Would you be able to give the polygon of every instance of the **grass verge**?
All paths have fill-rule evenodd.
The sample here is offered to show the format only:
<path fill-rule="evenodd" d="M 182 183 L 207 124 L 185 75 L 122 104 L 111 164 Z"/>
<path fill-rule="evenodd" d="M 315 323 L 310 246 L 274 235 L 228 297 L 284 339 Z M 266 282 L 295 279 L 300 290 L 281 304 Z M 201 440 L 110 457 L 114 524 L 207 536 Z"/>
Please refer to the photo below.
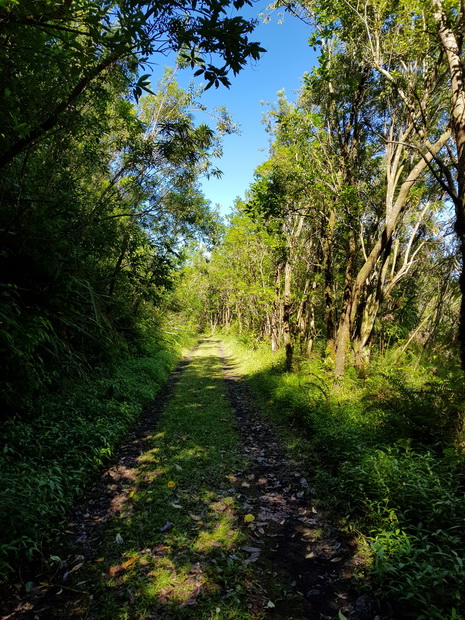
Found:
<path fill-rule="evenodd" d="M 59 530 L 67 512 L 93 476 L 112 456 L 125 435 L 138 419 L 143 409 L 165 383 L 171 371 L 181 356 L 181 345 L 193 346 L 193 336 L 183 335 L 182 341 L 153 345 L 142 354 L 121 353 L 111 367 L 94 368 L 91 372 L 83 368 L 79 376 L 62 382 L 59 390 L 43 392 L 31 402 L 29 415 L 10 417 L 0 425 L 1 440 L 0 455 L 0 578 L 13 574 L 18 564 L 42 557 L 42 561 L 47 561 L 44 552 L 48 540 Z"/>

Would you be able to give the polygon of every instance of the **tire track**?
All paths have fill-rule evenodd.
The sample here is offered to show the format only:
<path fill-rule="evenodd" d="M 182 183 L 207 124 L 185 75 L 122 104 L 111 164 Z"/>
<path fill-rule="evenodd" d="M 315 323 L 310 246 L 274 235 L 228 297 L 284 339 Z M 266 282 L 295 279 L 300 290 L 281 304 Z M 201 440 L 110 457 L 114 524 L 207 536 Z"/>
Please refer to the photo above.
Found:
<path fill-rule="evenodd" d="M 285 454 L 270 426 L 266 423 L 254 399 L 240 377 L 235 374 L 221 343 L 218 343 L 230 400 L 249 465 L 246 470 L 237 472 L 234 482 L 244 512 L 253 514 L 255 519 L 249 526 L 252 549 L 256 549 L 256 558 L 252 557 L 263 589 L 261 605 L 267 609 L 266 617 L 285 620 L 331 620 L 342 617 L 352 620 L 377 620 L 368 597 L 356 595 L 353 576 L 356 565 L 353 549 L 345 536 L 333 527 L 314 505 L 311 486 L 299 469 L 299 464 Z M 266 598 L 273 605 L 267 607 Z"/>

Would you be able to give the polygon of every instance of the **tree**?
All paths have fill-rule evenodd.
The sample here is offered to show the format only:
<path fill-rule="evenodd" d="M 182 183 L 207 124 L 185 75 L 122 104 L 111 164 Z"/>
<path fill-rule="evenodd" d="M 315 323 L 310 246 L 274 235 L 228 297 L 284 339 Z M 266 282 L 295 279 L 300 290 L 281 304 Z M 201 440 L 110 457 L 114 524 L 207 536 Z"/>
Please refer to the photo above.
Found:
<path fill-rule="evenodd" d="M 436 21 L 437 33 L 441 48 L 447 60 L 449 70 L 451 94 L 450 101 L 450 118 L 453 129 L 457 153 L 456 170 L 456 182 L 446 166 L 441 165 L 442 181 L 443 186 L 454 203 L 456 217 L 455 224 L 455 230 L 458 238 L 462 265 L 460 278 L 461 302 L 459 330 L 459 337 L 462 366 L 465 372 L 465 75 L 462 57 L 462 44 L 464 32 L 465 8 L 462 3 L 452 3 L 448 6 L 441 0 L 433 0 L 432 4 L 434 20 Z"/>
<path fill-rule="evenodd" d="M 0 219 L 3 251 L 0 260 L 2 276 L 1 312 L 3 323 L 0 344 L 5 363 L 2 369 L 3 399 L 16 411 L 24 406 L 18 392 L 29 398 L 34 391 L 63 380 L 63 373 L 75 371 L 83 364 L 98 364 L 111 359 L 112 354 L 124 346 L 141 347 L 142 325 L 155 306 L 159 306 L 172 285 L 174 271 L 179 268 L 184 247 L 189 239 L 216 236 L 219 220 L 197 187 L 199 175 L 207 172 L 218 145 L 217 133 L 208 127 L 195 124 L 190 114 L 186 94 L 171 80 L 160 85 L 160 91 L 141 102 L 141 113 L 128 101 L 127 82 L 124 70 L 115 70 L 100 87 L 100 97 L 85 107 L 68 128 L 71 132 L 65 140 L 60 133 L 49 135 L 23 155 L 21 164 L 0 175 L 2 186 Z M 159 111 L 156 124 L 150 112 L 154 107 Z"/>
<path fill-rule="evenodd" d="M 456 215 L 456 228 L 461 258 L 464 266 L 465 248 L 464 238 L 465 224 L 464 198 L 465 186 L 465 132 L 464 117 L 465 101 L 464 78 L 461 56 L 464 23 L 463 8 L 459 2 L 446 3 L 441 0 L 412 2 L 387 3 L 368 0 L 361 6 L 346 1 L 329 5 L 324 2 L 300 2 L 306 18 L 310 17 L 322 38 L 335 35 L 344 43 L 357 42 L 364 61 L 396 94 L 399 104 L 409 119 L 411 129 L 403 138 L 405 147 L 412 153 L 414 149 L 425 163 L 425 173 L 431 174 L 453 202 Z M 437 149 L 439 136 L 431 122 L 435 116 L 440 119 L 443 135 L 453 134 L 456 149 Z M 465 370 L 465 302 L 463 302 L 459 330 L 462 364 Z M 463 299 L 465 291 L 465 275 L 461 275 L 460 283 Z M 287 4 L 291 12 L 295 5 Z M 446 128 L 450 118 L 451 129 Z M 448 74 L 449 86 L 446 80 Z"/>
<path fill-rule="evenodd" d="M 106 79 L 116 65 L 124 67 L 136 98 L 149 88 L 148 74 L 138 77 L 137 70 L 145 68 L 152 54 L 165 54 L 170 51 L 180 52 L 191 67 L 200 66 L 196 73 L 204 76 L 208 86 L 223 84 L 229 87 L 228 70 L 237 74 L 249 58 L 257 59 L 263 50 L 258 43 L 248 41 L 255 24 L 239 16 L 229 17 L 228 10 L 232 5 L 237 11 L 250 1 L 246 0 L 223 1 L 219 0 L 194 1 L 181 5 L 156 1 L 126 0 L 122 2 L 88 0 L 78 3 L 67 1 L 59 5 L 50 0 L 29 0 L 22 2 L 7 0 L 0 9 L 0 77 L 3 87 L 0 108 L 4 122 L 0 154 L 0 168 L 9 164 L 16 156 L 35 144 L 52 131 L 62 131 L 68 126 L 70 119 L 81 111 L 90 97 L 95 96 L 98 83 Z M 213 56 L 220 64 L 209 64 L 206 59 Z"/>

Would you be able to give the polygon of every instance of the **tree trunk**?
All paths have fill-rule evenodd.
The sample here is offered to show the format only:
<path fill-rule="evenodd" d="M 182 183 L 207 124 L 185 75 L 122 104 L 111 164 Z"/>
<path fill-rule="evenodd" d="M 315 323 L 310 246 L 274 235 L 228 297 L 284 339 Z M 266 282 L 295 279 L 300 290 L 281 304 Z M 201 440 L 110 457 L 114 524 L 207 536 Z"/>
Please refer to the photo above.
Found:
<path fill-rule="evenodd" d="M 291 284 L 292 268 L 289 260 L 286 260 L 284 268 L 284 292 L 283 315 L 283 339 L 285 347 L 286 357 L 285 367 L 288 372 L 292 371 L 293 349 L 293 345 L 291 339 L 291 327 L 290 323 L 291 311 Z"/>
<path fill-rule="evenodd" d="M 128 248 L 130 235 L 128 226 L 125 232 L 123 240 L 122 248 L 110 280 L 110 283 L 108 292 L 108 296 L 111 297 L 113 296 L 116 284 L 116 280 Z"/>
<path fill-rule="evenodd" d="M 45 120 L 29 132 L 25 137 L 21 138 L 4 153 L 0 155 L 0 168 L 4 167 L 8 164 L 20 153 L 36 142 L 57 125 L 62 117 L 62 113 L 72 108 L 78 98 L 90 84 L 94 80 L 104 72 L 108 68 L 116 62 L 118 58 L 117 54 L 113 53 L 104 59 L 77 83 L 68 96 L 53 109 Z"/>
<path fill-rule="evenodd" d="M 444 10 L 443 0 L 433 0 L 439 37 L 448 61 L 452 88 L 451 105 L 451 117 L 457 149 L 457 180 L 458 190 L 457 195 L 453 196 L 456 217 L 455 230 L 459 240 L 459 245 L 462 262 L 462 267 L 459 280 L 461 295 L 459 331 L 459 344 L 462 368 L 465 372 L 465 73 L 461 55 L 461 50 L 456 36 L 448 26 L 447 17 Z"/>
<path fill-rule="evenodd" d="M 334 293 L 333 289 L 334 285 L 333 274 L 332 257 L 334 237 L 334 229 L 336 218 L 336 212 L 333 208 L 330 212 L 325 231 L 322 251 L 324 280 L 325 284 L 324 292 L 325 302 L 326 349 L 332 354 L 334 351 L 335 330 L 334 315 Z"/>
<path fill-rule="evenodd" d="M 446 130 L 434 145 L 430 145 L 428 153 L 422 157 L 412 169 L 400 187 L 396 200 L 387 211 L 385 226 L 368 256 L 355 277 L 351 290 L 347 292 L 347 300 L 340 318 L 336 342 L 335 371 L 335 376 L 341 376 L 344 370 L 347 351 L 361 296 L 369 278 L 380 258 L 388 249 L 392 241 L 392 237 L 403 215 L 408 195 L 412 187 L 419 179 L 428 165 L 448 141 L 451 134 L 450 130 Z M 465 252 L 465 216 L 464 219 L 464 241 L 463 248 Z M 465 358 L 465 323 L 464 325 L 464 360 Z M 463 274 L 463 284 L 465 292 L 465 274 Z M 463 309 L 465 317 L 465 303 Z"/>
<path fill-rule="evenodd" d="M 273 353 L 279 349 L 281 330 L 282 305 L 281 300 L 281 269 L 282 265 L 279 261 L 275 270 L 275 300 L 274 298 L 273 308 L 270 319 L 271 341 L 271 348 Z"/>
<path fill-rule="evenodd" d="M 237 302 L 236 305 L 236 311 L 238 326 L 238 331 L 239 335 L 241 335 L 243 331 L 242 318 L 242 312 L 239 304 Z"/>
<path fill-rule="evenodd" d="M 390 261 L 392 239 L 384 251 L 382 262 L 378 272 L 375 286 L 368 295 L 357 311 L 358 317 L 357 331 L 354 340 L 354 349 L 356 366 L 364 372 L 369 356 L 365 350 L 365 348 L 371 337 L 379 310 L 385 296 L 385 284 Z"/>

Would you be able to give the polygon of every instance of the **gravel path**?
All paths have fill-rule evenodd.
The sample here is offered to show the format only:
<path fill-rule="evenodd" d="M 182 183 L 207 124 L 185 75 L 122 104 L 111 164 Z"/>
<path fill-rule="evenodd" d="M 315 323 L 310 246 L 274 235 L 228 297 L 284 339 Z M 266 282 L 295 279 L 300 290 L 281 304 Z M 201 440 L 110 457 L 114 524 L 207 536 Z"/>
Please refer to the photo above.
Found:
<path fill-rule="evenodd" d="M 265 421 L 247 387 L 233 369 L 220 344 L 220 350 L 231 403 L 237 419 L 237 427 L 242 439 L 245 455 L 250 464 L 245 471 L 237 472 L 235 485 L 244 509 L 257 517 L 249 526 L 252 542 L 256 549 L 256 578 L 264 589 L 264 597 L 274 596 L 267 617 L 271 618 L 308 620 L 343 618 L 362 620 L 374 619 L 369 600 L 365 597 L 357 597 L 354 591 L 353 576 L 356 564 L 351 546 L 345 537 L 333 528 L 315 506 L 310 482 L 300 470 L 298 463 L 286 456 L 276 436 Z"/>

